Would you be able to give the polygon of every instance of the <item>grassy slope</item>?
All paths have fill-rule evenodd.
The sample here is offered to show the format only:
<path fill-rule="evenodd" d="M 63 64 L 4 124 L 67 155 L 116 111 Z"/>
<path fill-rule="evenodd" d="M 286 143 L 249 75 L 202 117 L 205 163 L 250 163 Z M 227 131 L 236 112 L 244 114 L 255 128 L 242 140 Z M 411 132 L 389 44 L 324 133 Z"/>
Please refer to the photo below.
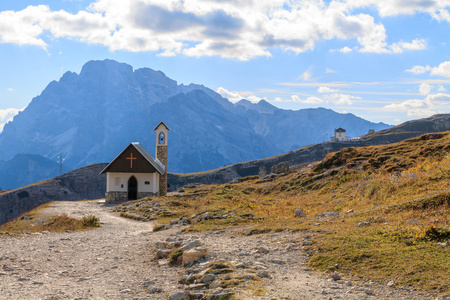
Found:
<path fill-rule="evenodd" d="M 266 231 L 275 230 L 304 230 L 310 232 L 314 244 L 305 248 L 312 251 L 310 266 L 330 273 L 329 267 L 338 264 L 337 270 L 344 277 L 357 276 L 386 283 L 391 280 L 397 285 L 429 291 L 441 296 L 450 294 L 449 284 L 450 270 L 449 247 L 438 246 L 438 242 L 448 242 L 450 237 L 449 225 L 450 221 L 450 132 L 430 134 L 389 145 L 346 149 L 328 155 L 325 160 L 289 174 L 268 180 L 250 180 L 234 184 L 204 186 L 194 189 L 188 189 L 184 195 L 177 197 L 160 198 L 159 203 L 171 212 L 160 213 L 159 221 L 163 223 L 182 216 L 190 217 L 194 224 L 187 230 L 203 230 L 229 226 L 252 225 L 254 230 Z M 145 215 L 153 198 L 148 201 L 140 201 L 131 209 L 127 206 L 129 212 Z M 201 216 L 207 210 L 212 215 L 228 214 L 228 218 L 195 222 L 195 215 Z M 294 210 L 301 207 L 306 214 L 306 218 L 294 218 Z M 324 216 L 316 215 L 325 212 L 337 212 L 338 216 Z M 368 227 L 356 227 L 362 221 L 371 222 Z M 242 217 L 251 212 L 255 217 Z"/>

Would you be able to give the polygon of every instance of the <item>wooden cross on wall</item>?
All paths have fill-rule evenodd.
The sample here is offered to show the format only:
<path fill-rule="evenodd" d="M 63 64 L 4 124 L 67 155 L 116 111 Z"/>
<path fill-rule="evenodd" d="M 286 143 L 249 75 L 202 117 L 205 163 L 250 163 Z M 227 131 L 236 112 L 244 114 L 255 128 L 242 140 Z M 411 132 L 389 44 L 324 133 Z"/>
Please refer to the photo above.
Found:
<path fill-rule="evenodd" d="M 133 152 L 132 154 L 131 152 L 130 157 L 125 158 L 128 160 L 130 160 L 130 168 L 134 167 L 133 166 L 133 160 L 135 160 L 138 158 L 134 157 L 133 156 Z"/>

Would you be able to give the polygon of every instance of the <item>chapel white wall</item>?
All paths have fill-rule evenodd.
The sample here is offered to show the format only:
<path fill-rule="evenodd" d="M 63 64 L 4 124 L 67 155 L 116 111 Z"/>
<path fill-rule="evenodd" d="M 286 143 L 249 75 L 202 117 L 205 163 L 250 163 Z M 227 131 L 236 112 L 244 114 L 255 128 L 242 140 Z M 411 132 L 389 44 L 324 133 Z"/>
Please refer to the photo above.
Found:
<path fill-rule="evenodd" d="M 138 185 L 138 192 L 142 192 L 157 193 L 159 190 L 159 173 L 123 173 L 107 172 L 107 183 L 106 192 L 128 192 L 128 181 L 132 175 L 137 179 Z M 147 180 L 150 184 L 144 184 Z"/>

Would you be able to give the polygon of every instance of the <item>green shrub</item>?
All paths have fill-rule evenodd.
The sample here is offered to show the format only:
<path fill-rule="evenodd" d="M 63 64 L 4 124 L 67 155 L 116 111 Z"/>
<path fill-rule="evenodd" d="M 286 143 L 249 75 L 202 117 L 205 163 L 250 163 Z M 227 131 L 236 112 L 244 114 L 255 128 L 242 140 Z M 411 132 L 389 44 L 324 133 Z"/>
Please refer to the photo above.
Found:
<path fill-rule="evenodd" d="M 170 254 L 169 259 L 169 265 L 176 265 L 178 262 L 179 257 L 181 257 L 183 253 L 183 249 L 176 249 L 175 251 Z"/>
<path fill-rule="evenodd" d="M 82 225 L 85 227 L 100 227 L 100 219 L 94 215 L 87 215 L 89 216 L 84 216 L 81 221 L 82 221 Z"/>

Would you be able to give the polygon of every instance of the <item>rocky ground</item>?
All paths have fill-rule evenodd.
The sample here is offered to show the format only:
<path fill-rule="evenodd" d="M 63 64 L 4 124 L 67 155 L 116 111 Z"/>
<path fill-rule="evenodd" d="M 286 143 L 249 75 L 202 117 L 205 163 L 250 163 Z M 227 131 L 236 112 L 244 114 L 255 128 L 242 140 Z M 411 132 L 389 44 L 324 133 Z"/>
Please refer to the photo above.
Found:
<path fill-rule="evenodd" d="M 287 232 L 247 235 L 248 229 L 242 228 L 212 231 L 205 233 L 181 233 L 182 225 L 174 225 L 166 230 L 152 232 L 153 224 L 122 218 L 101 200 L 73 202 L 56 202 L 44 212 L 56 215 L 64 213 L 77 219 L 92 213 L 101 219 L 101 228 L 82 232 L 23 234 L 14 237 L 0 232 L 0 299 L 216 299 L 222 299 L 231 295 L 238 299 L 432 299 L 404 288 L 396 287 L 395 282 L 383 283 L 357 281 L 351 278 L 339 279 L 340 270 L 333 276 L 318 274 L 308 269 L 305 248 L 309 242 L 307 233 L 293 233 Z M 206 257 L 195 263 L 172 257 L 175 266 L 171 264 L 171 253 L 177 249 L 183 249 L 185 254 L 206 251 Z"/>

